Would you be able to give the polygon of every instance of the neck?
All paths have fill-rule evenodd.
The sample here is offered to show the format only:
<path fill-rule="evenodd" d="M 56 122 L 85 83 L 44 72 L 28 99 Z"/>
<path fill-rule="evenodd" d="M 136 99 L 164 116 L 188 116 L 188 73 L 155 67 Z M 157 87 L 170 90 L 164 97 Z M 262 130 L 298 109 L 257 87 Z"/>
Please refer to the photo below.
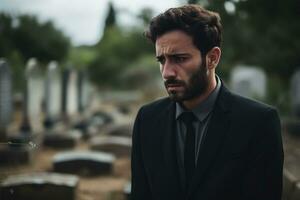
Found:
<path fill-rule="evenodd" d="M 206 99 L 207 99 L 207 98 L 215 88 L 217 84 L 215 77 L 213 77 L 210 81 L 210 83 L 208 87 L 204 93 L 199 96 L 196 97 L 192 99 L 184 101 L 183 104 L 188 110 L 190 110 L 194 108 L 201 103 Z"/>

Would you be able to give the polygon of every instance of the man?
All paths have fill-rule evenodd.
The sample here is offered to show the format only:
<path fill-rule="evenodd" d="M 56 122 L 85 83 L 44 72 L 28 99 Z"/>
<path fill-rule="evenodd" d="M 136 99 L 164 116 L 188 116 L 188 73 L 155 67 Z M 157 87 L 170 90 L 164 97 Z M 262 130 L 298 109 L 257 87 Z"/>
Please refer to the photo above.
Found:
<path fill-rule="evenodd" d="M 152 19 L 146 35 L 155 45 L 157 59 L 160 65 L 160 69 L 169 97 L 158 100 L 142 107 L 137 114 L 133 134 L 132 165 L 132 200 L 221 200 L 225 199 L 236 200 L 281 200 L 282 181 L 283 153 L 279 118 L 275 109 L 269 106 L 231 93 L 215 73 L 221 54 L 221 29 L 220 18 L 218 14 L 207 10 L 197 5 L 188 5 L 177 8 L 172 8 Z"/>

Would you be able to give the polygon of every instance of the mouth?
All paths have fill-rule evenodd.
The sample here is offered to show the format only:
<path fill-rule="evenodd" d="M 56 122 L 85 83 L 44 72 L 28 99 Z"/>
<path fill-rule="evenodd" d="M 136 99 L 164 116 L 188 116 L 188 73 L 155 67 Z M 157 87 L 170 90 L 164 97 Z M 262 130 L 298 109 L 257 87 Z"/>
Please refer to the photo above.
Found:
<path fill-rule="evenodd" d="M 184 87 L 183 86 L 182 84 L 167 84 L 166 86 L 168 90 L 177 90 Z"/>

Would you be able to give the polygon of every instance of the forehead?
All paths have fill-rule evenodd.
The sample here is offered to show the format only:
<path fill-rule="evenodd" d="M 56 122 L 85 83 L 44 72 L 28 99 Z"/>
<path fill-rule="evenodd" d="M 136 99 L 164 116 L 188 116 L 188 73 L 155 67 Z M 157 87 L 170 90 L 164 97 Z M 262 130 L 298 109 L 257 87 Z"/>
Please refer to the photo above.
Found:
<path fill-rule="evenodd" d="M 179 53 L 191 53 L 195 52 L 199 53 L 198 49 L 193 43 L 192 37 L 184 32 L 179 30 L 175 30 L 166 33 L 157 38 L 155 45 L 156 51 L 156 55 L 172 54 Z"/>

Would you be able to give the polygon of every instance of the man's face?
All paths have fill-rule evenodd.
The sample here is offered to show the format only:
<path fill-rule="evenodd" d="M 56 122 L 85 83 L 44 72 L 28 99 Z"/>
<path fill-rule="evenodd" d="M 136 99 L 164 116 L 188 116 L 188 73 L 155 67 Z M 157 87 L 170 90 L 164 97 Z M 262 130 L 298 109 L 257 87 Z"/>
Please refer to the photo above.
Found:
<path fill-rule="evenodd" d="M 183 32 L 183 31 L 177 30 L 168 32 L 157 38 L 155 45 L 156 47 L 156 55 L 157 59 L 160 64 L 160 70 L 168 93 L 171 99 L 175 100 L 180 102 L 190 100 L 196 97 L 198 97 L 205 93 L 209 83 L 208 78 L 206 65 L 204 60 L 202 60 L 200 51 L 193 43 L 192 37 Z"/>

